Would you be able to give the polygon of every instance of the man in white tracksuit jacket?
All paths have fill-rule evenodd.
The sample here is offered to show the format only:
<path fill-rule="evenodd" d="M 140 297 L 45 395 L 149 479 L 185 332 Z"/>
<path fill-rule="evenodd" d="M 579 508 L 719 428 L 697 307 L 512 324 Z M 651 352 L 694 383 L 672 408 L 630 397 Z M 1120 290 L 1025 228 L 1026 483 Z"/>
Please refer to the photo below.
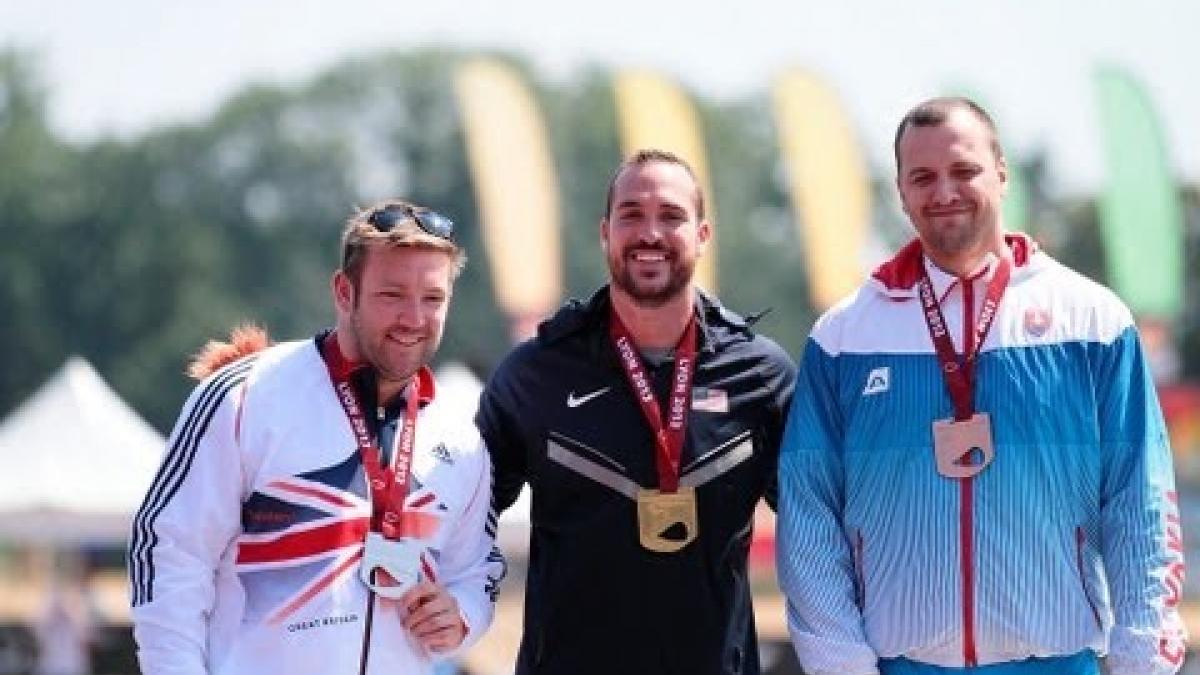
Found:
<path fill-rule="evenodd" d="M 146 675 L 187 674 L 233 675 L 267 673 L 430 673 L 435 659 L 454 655 L 476 641 L 490 623 L 503 561 L 495 550 L 488 456 L 469 417 L 460 419 L 438 399 L 427 364 L 439 343 L 455 277 L 465 261 L 448 218 L 403 202 L 387 202 L 351 217 L 343 237 L 342 263 L 333 280 L 337 327 L 312 339 L 277 345 L 233 361 L 208 376 L 190 396 L 172 433 L 163 463 L 136 517 L 129 556 L 136 641 L 141 668 Z"/>

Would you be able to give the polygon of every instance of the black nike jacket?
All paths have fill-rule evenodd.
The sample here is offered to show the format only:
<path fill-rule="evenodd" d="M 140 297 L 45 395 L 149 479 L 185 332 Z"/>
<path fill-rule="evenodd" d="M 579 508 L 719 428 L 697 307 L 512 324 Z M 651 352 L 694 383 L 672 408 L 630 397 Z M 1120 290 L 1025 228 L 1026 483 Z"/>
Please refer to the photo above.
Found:
<path fill-rule="evenodd" d="M 517 674 L 600 675 L 757 675 L 760 671 L 746 566 L 755 504 L 764 496 L 773 507 L 778 450 L 795 376 L 793 361 L 772 341 L 751 331 L 746 321 L 700 292 L 696 300 L 700 339 L 686 439 L 681 462 L 681 483 L 696 489 L 699 537 L 676 553 L 654 553 L 640 545 L 634 492 L 658 486 L 652 435 L 619 362 L 608 332 L 611 301 L 604 287 L 587 302 L 572 301 L 539 327 L 537 336 L 517 347 L 494 373 L 483 393 L 476 421 L 493 457 L 496 501 L 501 510 L 511 505 L 526 481 L 532 489 L 532 529 L 523 636 Z M 661 407 L 666 399 L 673 362 L 647 363 Z"/>

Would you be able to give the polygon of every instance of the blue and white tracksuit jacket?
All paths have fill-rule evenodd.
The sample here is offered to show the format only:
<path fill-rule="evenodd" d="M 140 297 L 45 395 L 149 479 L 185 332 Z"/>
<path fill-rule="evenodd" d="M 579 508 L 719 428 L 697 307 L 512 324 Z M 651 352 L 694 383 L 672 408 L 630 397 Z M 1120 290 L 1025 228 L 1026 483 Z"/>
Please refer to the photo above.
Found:
<path fill-rule="evenodd" d="M 953 480 L 938 475 L 932 450 L 932 422 L 953 417 L 953 410 L 915 290 L 922 266 L 927 267 L 958 352 L 962 353 L 964 314 L 962 284 L 927 262 L 915 241 L 875 272 L 869 283 L 820 318 L 807 341 L 780 458 L 778 574 L 788 601 L 788 625 L 801 663 L 809 674 L 859 675 L 878 672 L 878 659 L 899 657 L 952 669 L 1090 651 L 1106 653 L 1113 675 L 1176 673 L 1183 659 L 1185 635 L 1177 611 L 1182 587 L 1183 559 L 1170 450 L 1162 416 L 1129 311 L 1110 291 L 1057 263 L 1022 236 L 1008 236 L 1016 266 L 976 366 L 975 410 L 991 415 L 995 460 L 973 479 Z M 974 284 L 974 298 L 982 299 L 993 265 Z"/>

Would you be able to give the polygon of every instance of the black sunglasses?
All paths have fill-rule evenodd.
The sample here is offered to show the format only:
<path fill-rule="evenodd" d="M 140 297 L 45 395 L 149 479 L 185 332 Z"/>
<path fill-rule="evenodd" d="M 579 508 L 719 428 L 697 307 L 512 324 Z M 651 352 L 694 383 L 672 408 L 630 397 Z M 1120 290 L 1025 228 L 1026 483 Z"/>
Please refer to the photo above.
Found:
<path fill-rule="evenodd" d="M 391 231 L 400 223 L 411 217 L 423 232 L 454 243 L 454 224 L 452 220 L 432 210 L 404 205 L 393 204 L 382 208 L 374 210 L 369 216 L 367 222 L 373 226 L 379 231 L 386 233 Z"/>

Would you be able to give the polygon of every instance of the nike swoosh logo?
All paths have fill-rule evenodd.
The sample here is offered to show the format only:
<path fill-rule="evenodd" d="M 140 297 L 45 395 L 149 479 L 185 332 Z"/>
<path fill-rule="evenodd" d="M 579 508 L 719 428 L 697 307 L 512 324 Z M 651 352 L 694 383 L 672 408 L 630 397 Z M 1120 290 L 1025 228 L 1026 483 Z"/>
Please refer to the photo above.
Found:
<path fill-rule="evenodd" d="M 566 403 L 569 408 L 574 408 L 584 404 L 593 399 L 605 393 L 611 389 L 611 385 L 577 397 L 573 391 L 569 393 Z"/>

